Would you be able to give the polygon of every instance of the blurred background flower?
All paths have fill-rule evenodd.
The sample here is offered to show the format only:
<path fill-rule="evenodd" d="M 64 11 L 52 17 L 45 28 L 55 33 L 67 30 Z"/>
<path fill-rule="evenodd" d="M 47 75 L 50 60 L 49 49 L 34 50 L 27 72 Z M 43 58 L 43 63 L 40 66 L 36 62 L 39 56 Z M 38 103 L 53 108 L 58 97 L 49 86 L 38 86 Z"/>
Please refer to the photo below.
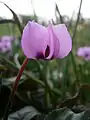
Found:
<path fill-rule="evenodd" d="M 82 57 L 86 60 L 90 60 L 90 47 L 88 46 L 89 47 L 85 46 L 84 47 L 80 47 L 77 51 L 77 55 Z"/>
<path fill-rule="evenodd" d="M 12 42 L 15 38 L 12 36 L 4 36 L 0 37 L 0 52 L 4 53 L 9 52 L 13 51 L 12 50 Z"/>

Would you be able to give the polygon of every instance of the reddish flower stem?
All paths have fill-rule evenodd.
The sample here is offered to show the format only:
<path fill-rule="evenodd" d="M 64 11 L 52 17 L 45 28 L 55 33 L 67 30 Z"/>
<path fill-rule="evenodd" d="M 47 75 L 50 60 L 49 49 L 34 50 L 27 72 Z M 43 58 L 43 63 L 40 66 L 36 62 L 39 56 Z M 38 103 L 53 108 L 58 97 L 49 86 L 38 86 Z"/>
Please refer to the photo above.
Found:
<path fill-rule="evenodd" d="M 20 78 L 21 77 L 25 67 L 26 66 L 28 62 L 28 58 L 26 58 L 23 63 L 18 73 L 14 84 L 11 92 L 7 106 L 5 112 L 3 119 L 4 120 L 8 120 L 8 114 L 12 104 L 13 103 L 13 99 L 15 95 L 15 93 L 17 89 Z"/>

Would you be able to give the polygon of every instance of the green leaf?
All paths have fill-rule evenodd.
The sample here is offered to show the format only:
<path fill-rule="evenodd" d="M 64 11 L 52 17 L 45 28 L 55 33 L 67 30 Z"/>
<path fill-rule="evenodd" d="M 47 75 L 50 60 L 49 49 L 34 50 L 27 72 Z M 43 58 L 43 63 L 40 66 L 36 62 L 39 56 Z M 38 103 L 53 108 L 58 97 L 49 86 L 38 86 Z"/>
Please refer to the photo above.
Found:
<path fill-rule="evenodd" d="M 14 113 L 10 115 L 9 114 L 8 120 L 32 120 L 35 116 L 39 116 L 40 114 L 34 107 L 30 106 L 27 106 L 21 109 L 22 110 L 17 111 Z"/>
<path fill-rule="evenodd" d="M 81 120 L 90 120 L 90 109 L 86 111 L 85 110 L 83 117 L 82 115 Z"/>
<path fill-rule="evenodd" d="M 57 109 L 51 112 L 46 116 L 45 120 L 65 120 L 67 117 L 68 116 L 74 113 L 68 109 L 64 108 L 60 108 L 62 109 Z"/>
<path fill-rule="evenodd" d="M 69 109 L 65 108 L 61 108 L 63 109 L 57 109 L 51 112 L 46 116 L 44 120 L 89 120 L 90 118 L 90 110 L 85 111 L 77 114 L 73 112 Z"/>
<path fill-rule="evenodd" d="M 23 89 L 25 90 L 18 90 L 18 92 L 16 94 L 19 98 L 21 100 L 25 103 L 29 105 L 33 104 L 31 105 L 33 105 L 40 111 L 46 112 L 45 106 L 44 103 L 44 92 L 42 88 L 40 89 L 40 88 L 32 91 L 25 89 L 27 90 Z M 48 110 L 48 109 L 47 108 L 47 110 Z"/>
<path fill-rule="evenodd" d="M 23 30 L 22 26 L 19 20 L 17 15 L 16 14 L 8 5 L 3 2 L 0 1 L 2 3 L 10 10 L 13 15 L 14 18 L 17 25 L 19 29 L 21 34 L 22 34 Z"/>

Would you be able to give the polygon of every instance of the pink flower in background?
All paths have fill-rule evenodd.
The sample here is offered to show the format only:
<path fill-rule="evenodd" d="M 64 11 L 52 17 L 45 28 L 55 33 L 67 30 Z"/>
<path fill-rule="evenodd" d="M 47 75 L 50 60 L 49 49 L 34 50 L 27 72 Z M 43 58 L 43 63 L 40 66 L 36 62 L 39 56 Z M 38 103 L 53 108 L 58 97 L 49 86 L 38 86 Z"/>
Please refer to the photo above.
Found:
<path fill-rule="evenodd" d="M 90 60 L 90 47 L 86 47 L 88 46 L 84 47 L 80 47 L 77 51 L 77 55 L 82 57 L 86 60 Z"/>
<path fill-rule="evenodd" d="M 13 36 L 3 36 L 2 35 L 1 40 L 6 41 L 11 41 L 15 40 L 15 37 Z"/>
<path fill-rule="evenodd" d="M 12 36 L 2 36 L 0 39 L 0 52 L 5 53 L 6 52 L 10 52 L 12 49 L 12 40 L 14 40 L 14 37 Z"/>
<path fill-rule="evenodd" d="M 45 27 L 37 23 L 33 22 L 28 22 L 28 23 L 25 27 L 23 31 L 22 37 L 21 44 L 23 51 L 27 58 L 36 59 L 34 58 L 41 59 L 46 59 L 59 58 L 63 58 L 68 55 L 72 48 L 72 41 L 68 31 L 67 30 L 66 26 L 64 24 L 54 25 L 49 24 L 48 27 Z"/>

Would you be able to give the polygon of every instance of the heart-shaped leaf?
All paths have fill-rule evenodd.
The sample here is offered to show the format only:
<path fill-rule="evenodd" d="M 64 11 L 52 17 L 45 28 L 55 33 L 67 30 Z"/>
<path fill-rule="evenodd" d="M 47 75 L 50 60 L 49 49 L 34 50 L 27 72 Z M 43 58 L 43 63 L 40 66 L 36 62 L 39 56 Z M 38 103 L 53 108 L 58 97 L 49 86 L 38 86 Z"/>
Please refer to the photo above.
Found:
<path fill-rule="evenodd" d="M 14 113 L 10 115 L 9 114 L 8 120 L 32 120 L 32 118 L 34 118 L 36 116 L 40 115 L 40 114 L 35 108 L 31 106 L 28 106 L 21 109 L 22 110 L 17 111 Z"/>

